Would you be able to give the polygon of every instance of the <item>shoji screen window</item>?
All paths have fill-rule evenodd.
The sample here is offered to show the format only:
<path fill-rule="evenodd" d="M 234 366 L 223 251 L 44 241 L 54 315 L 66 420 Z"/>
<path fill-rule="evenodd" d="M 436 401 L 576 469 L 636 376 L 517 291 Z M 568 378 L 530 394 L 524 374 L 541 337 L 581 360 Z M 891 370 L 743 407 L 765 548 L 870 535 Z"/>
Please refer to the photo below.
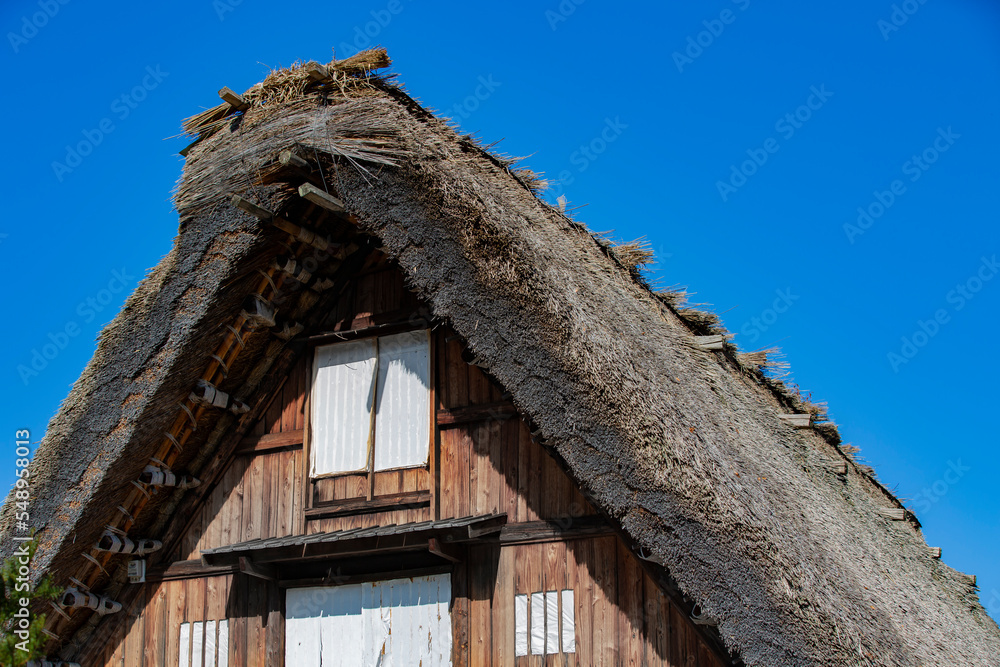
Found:
<path fill-rule="evenodd" d="M 311 405 L 311 477 L 378 471 L 426 465 L 428 459 L 430 430 L 430 356 L 429 331 L 424 330 L 321 346 L 316 348 Z"/>

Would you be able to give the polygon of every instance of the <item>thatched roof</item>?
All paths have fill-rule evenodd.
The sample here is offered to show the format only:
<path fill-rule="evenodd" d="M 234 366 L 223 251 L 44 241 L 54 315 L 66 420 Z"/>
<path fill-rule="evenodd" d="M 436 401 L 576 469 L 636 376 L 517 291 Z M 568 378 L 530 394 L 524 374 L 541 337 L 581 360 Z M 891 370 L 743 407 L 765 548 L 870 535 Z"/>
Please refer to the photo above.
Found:
<path fill-rule="evenodd" d="M 365 68 L 384 65 L 379 54 L 366 54 L 372 61 L 282 70 L 245 93 L 243 110 L 224 105 L 189 120 L 187 129 L 201 138 L 190 150 L 176 199 L 181 228 L 172 252 L 151 272 L 103 334 L 95 356 L 50 425 L 34 463 L 34 518 L 45 523 L 38 563 L 63 580 L 71 575 L 151 455 L 155 457 L 183 402 L 228 331 L 227 326 L 282 245 L 282 233 L 232 206 L 234 192 L 274 212 L 293 206 L 294 192 L 276 176 L 278 153 L 293 146 L 319 166 L 324 187 L 343 202 L 353 221 L 315 218 L 320 233 L 377 245 L 402 268 L 410 287 L 463 338 L 478 363 L 502 384 L 587 494 L 647 558 L 664 565 L 679 589 L 716 625 L 723 642 L 749 665 L 995 665 L 1000 651 L 1000 631 L 979 603 L 974 582 L 931 556 L 915 518 L 890 519 L 903 506 L 842 450 L 832 424 L 796 429 L 779 414 L 821 413 L 760 372 L 761 357 L 739 356 L 727 342 L 720 351 L 708 349 L 695 336 L 723 333 L 717 321 L 647 288 L 635 266 L 644 259 L 636 248 L 617 251 L 535 195 L 536 184 L 420 106 L 400 89 Z M 293 346 L 263 335 L 249 338 L 239 363 L 228 369 L 230 390 L 249 400 L 264 393 Z M 198 432 L 184 441 L 177 462 L 198 475 L 246 420 L 227 416 L 208 419 L 198 413 Z M 134 521 L 148 532 L 163 531 L 184 493 L 158 499 Z M 281 308 L 306 327 L 320 325 L 324 300 L 302 293 Z M 13 513 L 7 502 L 0 526 L 8 536 Z M 357 266 L 345 250 L 341 273 Z"/>

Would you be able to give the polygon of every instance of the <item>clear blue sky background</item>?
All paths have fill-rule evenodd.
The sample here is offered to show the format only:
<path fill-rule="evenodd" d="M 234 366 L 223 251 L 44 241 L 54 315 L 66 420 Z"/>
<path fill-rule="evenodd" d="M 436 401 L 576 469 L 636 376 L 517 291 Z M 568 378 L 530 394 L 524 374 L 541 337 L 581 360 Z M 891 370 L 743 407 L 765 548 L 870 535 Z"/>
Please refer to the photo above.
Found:
<path fill-rule="evenodd" d="M 528 166 L 562 180 L 551 196 L 564 192 L 582 222 L 623 239 L 647 236 L 660 259 L 653 272 L 663 285 L 684 284 L 722 315 L 744 350 L 781 345 L 798 383 L 829 407 L 843 434 L 917 512 L 930 545 L 940 545 L 950 566 L 979 576 L 983 602 L 1000 618 L 1000 451 L 995 426 L 1000 365 L 991 351 L 1000 323 L 1000 278 L 989 264 L 1000 252 L 997 221 L 1000 131 L 1000 12 L 987 0 L 912 0 L 894 16 L 892 0 L 819 3 L 715 0 L 685 3 L 580 2 L 431 3 L 418 0 L 272 3 L 255 0 L 204 0 L 164 3 L 7 0 L 2 6 L 5 150 L 0 251 L 8 283 L 0 374 L 2 486 L 13 480 L 13 431 L 30 427 L 35 442 L 93 352 L 96 337 L 147 269 L 168 252 L 178 224 L 170 196 L 181 171 L 179 120 L 217 102 L 223 84 L 241 93 L 276 66 L 349 55 L 368 42 L 386 45 L 410 93 L 512 155 L 530 155 Z M 103 123 L 108 130 L 89 154 L 67 163 L 67 147 L 96 137 Z M 19 374 L 48 343 L 49 358 L 35 376 Z M 861 206 L 878 215 L 849 235 Z M 911 161 L 929 148 L 923 168 Z M 744 182 L 732 172 L 742 166 L 750 175 Z"/>

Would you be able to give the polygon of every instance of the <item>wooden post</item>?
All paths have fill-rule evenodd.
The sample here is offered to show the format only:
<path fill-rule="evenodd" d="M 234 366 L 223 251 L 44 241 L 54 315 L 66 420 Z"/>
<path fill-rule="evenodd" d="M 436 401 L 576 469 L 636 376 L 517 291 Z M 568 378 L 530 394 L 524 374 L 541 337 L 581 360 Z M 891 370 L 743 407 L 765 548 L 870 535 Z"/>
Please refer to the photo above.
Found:
<path fill-rule="evenodd" d="M 230 104 L 235 109 L 239 111 L 247 109 L 249 106 L 242 97 L 227 87 L 223 87 L 218 93 L 221 99 Z"/>
<path fill-rule="evenodd" d="M 699 336 L 695 337 L 695 343 L 697 348 L 704 351 L 712 351 L 724 349 L 726 339 L 724 335 L 714 335 L 710 336 Z"/>
<path fill-rule="evenodd" d="M 808 413 L 803 414 L 779 414 L 778 417 L 783 421 L 796 428 L 806 428 L 811 427 L 812 415 Z"/>
<path fill-rule="evenodd" d="M 346 210 L 342 201 L 330 195 L 324 191 L 309 183 L 305 183 L 298 188 L 298 192 L 300 196 L 321 207 L 333 212 L 342 213 Z"/>

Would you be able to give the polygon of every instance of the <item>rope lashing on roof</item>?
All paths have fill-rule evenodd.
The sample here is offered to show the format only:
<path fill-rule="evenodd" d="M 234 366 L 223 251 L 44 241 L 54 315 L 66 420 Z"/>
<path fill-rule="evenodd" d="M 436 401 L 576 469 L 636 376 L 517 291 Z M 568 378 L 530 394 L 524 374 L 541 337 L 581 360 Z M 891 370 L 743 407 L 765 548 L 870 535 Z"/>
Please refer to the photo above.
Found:
<path fill-rule="evenodd" d="M 139 481 L 152 486 L 175 487 L 179 489 L 184 489 L 193 488 L 200 485 L 200 480 L 190 475 L 178 475 L 169 470 L 165 470 L 152 466 L 147 466 L 145 470 L 140 474 Z"/>
<path fill-rule="evenodd" d="M 122 608 L 121 603 L 115 601 L 105 596 L 100 596 L 93 593 L 81 591 L 75 588 L 69 588 L 63 594 L 60 600 L 65 607 L 70 608 L 79 608 L 86 607 L 95 611 L 102 616 L 119 612 Z"/>
<path fill-rule="evenodd" d="M 272 302 L 266 299 L 260 294 L 255 293 L 250 295 L 245 299 L 242 314 L 246 321 L 252 329 L 269 328 L 275 326 L 275 308 Z"/>
<path fill-rule="evenodd" d="M 98 560 L 88 553 L 82 553 L 81 555 L 84 559 L 88 561 L 94 565 L 105 575 L 110 577 L 110 574 Z"/>
<path fill-rule="evenodd" d="M 238 399 L 218 389 L 210 383 L 204 380 L 199 380 L 195 387 L 189 395 L 189 400 L 200 405 L 211 407 L 226 409 L 237 415 L 244 414 L 250 411 L 250 406 Z"/>

